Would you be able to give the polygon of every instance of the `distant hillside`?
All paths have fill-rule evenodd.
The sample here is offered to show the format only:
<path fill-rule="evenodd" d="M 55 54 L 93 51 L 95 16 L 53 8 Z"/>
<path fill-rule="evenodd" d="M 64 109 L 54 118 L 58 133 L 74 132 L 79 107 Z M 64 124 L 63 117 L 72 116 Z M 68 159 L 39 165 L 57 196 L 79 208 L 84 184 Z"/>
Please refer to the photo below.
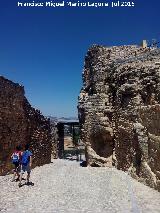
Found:
<path fill-rule="evenodd" d="M 51 122 L 52 122 L 56 123 L 60 121 L 65 121 L 63 122 L 68 121 L 77 121 L 78 123 L 78 118 L 76 117 L 66 117 L 68 118 L 64 117 L 58 117 L 60 118 L 53 116 L 47 116 L 47 118 L 49 118 Z"/>

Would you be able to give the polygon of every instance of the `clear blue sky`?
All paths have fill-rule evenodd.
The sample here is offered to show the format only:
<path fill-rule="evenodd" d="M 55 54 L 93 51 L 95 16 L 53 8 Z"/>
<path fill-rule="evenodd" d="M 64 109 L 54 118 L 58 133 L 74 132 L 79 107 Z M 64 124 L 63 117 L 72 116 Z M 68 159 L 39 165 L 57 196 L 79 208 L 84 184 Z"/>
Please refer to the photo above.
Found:
<path fill-rule="evenodd" d="M 139 44 L 143 38 L 150 40 L 154 38 L 160 39 L 160 0 L 138 0 L 134 1 L 136 4 L 134 8 L 101 8 L 97 9 L 91 8 L 56 8 L 17 8 L 17 0 L 0 0 L 0 74 L 13 81 L 24 85 L 27 98 L 33 106 L 41 110 L 44 115 L 65 116 L 74 116 L 77 112 L 77 105 L 78 95 L 82 86 L 82 78 L 81 74 L 83 69 L 84 59 L 88 48 L 93 44 L 111 45 L 134 44 Z M 31 2 L 33 1 L 23 0 L 20 2 Z"/>

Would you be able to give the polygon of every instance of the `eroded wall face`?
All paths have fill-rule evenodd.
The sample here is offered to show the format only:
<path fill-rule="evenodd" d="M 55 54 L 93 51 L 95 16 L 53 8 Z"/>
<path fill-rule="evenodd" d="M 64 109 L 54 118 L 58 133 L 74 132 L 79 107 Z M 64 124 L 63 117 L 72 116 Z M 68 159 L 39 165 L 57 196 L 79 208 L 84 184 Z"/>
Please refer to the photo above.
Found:
<path fill-rule="evenodd" d="M 27 143 L 30 143 L 33 154 L 33 166 L 39 166 L 51 162 L 51 158 L 52 146 L 50 123 L 40 112 L 39 110 L 34 110 L 28 102 L 24 95 L 24 91 L 23 87 L 8 80 L 0 76 L 0 174 L 7 174 L 12 168 L 11 160 L 10 158 L 12 153 L 15 148 L 19 144 L 23 146 Z"/>
<path fill-rule="evenodd" d="M 81 124 L 82 138 L 86 145 L 86 155 L 88 164 L 92 166 L 114 166 L 125 171 L 129 171 L 130 174 L 137 179 L 144 182 L 152 187 L 160 189 L 160 165 L 159 161 L 160 155 L 160 118 L 160 65 L 158 62 L 160 58 L 159 50 L 147 49 L 143 49 L 136 46 L 126 46 L 109 48 L 98 46 L 93 46 L 88 52 L 85 61 L 83 76 L 83 87 L 80 94 L 78 107 L 79 111 L 79 117 Z"/>

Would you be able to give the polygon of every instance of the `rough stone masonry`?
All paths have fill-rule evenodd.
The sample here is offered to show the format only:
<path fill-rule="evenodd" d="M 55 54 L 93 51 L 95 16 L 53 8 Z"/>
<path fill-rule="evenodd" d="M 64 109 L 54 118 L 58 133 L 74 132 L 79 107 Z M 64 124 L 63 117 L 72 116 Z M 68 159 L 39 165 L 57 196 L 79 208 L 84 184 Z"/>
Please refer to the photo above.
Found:
<path fill-rule="evenodd" d="M 160 190 L 160 50 L 157 48 L 143 48 L 135 45 L 127 46 L 122 46 L 106 47 L 94 45 L 88 51 L 85 60 L 83 75 L 83 86 L 80 93 L 78 107 L 81 126 L 81 136 L 86 145 L 86 156 L 88 165 L 93 166 L 114 166 L 119 169 L 130 172 L 131 176 L 144 183 L 156 189 Z"/>
<path fill-rule="evenodd" d="M 33 153 L 33 166 L 40 166 L 47 163 L 51 163 L 52 140 L 51 133 L 51 129 L 49 120 L 44 117 L 40 112 L 40 111 L 33 108 L 31 106 L 27 100 L 24 95 L 24 88 L 18 84 L 12 82 L 8 80 L 1 76 L 0 77 L 0 175 L 4 175 L 11 171 L 12 166 L 11 161 L 11 155 L 16 146 L 20 144 L 23 146 L 27 143 L 31 143 L 31 149 Z"/>

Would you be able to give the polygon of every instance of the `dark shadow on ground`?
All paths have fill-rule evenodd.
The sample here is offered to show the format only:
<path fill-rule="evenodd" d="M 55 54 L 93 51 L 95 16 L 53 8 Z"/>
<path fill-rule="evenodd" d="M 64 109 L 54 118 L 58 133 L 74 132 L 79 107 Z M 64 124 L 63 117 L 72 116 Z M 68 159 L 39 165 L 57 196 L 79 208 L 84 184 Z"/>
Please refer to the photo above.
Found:
<path fill-rule="evenodd" d="M 87 161 L 82 161 L 80 164 L 81 167 L 87 167 Z"/>
<path fill-rule="evenodd" d="M 34 183 L 33 182 L 29 182 L 24 185 L 30 186 L 34 186 Z"/>
<path fill-rule="evenodd" d="M 20 188 L 26 185 L 27 186 L 34 186 L 34 183 L 32 182 L 27 182 L 29 183 L 24 183 L 18 186 L 20 187 Z"/>

